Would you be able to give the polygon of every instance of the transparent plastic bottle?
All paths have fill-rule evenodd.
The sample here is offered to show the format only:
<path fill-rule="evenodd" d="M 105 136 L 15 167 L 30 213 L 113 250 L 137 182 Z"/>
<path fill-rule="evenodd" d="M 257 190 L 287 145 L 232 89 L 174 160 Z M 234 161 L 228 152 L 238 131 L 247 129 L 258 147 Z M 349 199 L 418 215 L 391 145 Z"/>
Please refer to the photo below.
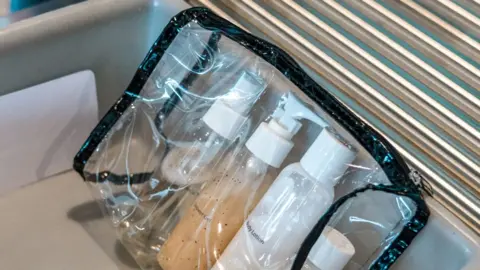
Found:
<path fill-rule="evenodd" d="M 299 130 L 301 125 L 298 119 L 307 118 L 322 125 L 326 124 L 322 119 L 313 113 L 291 94 L 276 112 L 273 118 L 267 123 L 261 123 L 247 142 L 244 149 L 234 158 L 234 162 L 226 166 L 226 170 L 222 172 L 201 191 L 195 202 L 175 228 L 163 246 L 157 258 L 163 270 L 184 269 L 210 269 L 242 225 L 245 219 L 263 196 L 277 174 L 277 170 L 293 147 L 291 139 Z"/>
<path fill-rule="evenodd" d="M 248 72 L 244 72 L 231 90 L 226 94 L 217 99 L 202 118 L 203 125 L 192 131 L 194 132 L 187 137 L 196 138 L 193 142 L 184 144 L 183 146 L 174 147 L 167 155 L 164 159 L 161 166 L 162 175 L 164 180 L 177 186 L 183 186 L 203 183 L 211 179 L 210 173 L 217 164 L 220 159 L 229 149 L 229 145 L 234 142 L 237 137 L 242 126 L 249 121 L 247 116 L 252 107 L 262 93 L 266 86 L 263 80 Z"/>
<path fill-rule="evenodd" d="M 223 269 L 234 270 L 247 269 L 251 270 L 274 269 L 282 269 L 288 259 L 293 257 L 300 247 L 302 242 L 319 219 L 332 203 L 334 196 L 334 187 L 336 183 L 346 170 L 347 166 L 355 157 L 355 151 L 327 128 L 323 130 L 302 158 L 300 162 L 289 165 L 283 170 L 248 217 L 243 225 L 212 269 L 218 270 Z"/>
<path fill-rule="evenodd" d="M 273 180 L 277 174 L 276 169 L 261 161 L 246 150 L 240 153 L 235 157 L 243 165 L 232 166 L 214 179 L 204 188 L 196 198 L 194 205 L 190 207 L 170 235 L 162 247 L 157 257 L 162 269 L 209 269 L 208 265 L 212 266 L 217 256 L 227 246 L 229 241 L 243 224 L 244 216 L 251 211 Z"/>
<path fill-rule="evenodd" d="M 230 151 L 236 151 L 238 144 L 245 140 L 250 128 L 249 112 L 262 93 L 266 86 L 264 80 L 249 72 L 244 71 L 230 91 L 215 100 L 195 128 L 191 129 L 184 137 L 195 138 L 192 142 L 184 142 L 173 147 L 164 158 L 161 165 L 161 180 L 169 184 L 168 190 L 172 195 L 166 200 L 162 200 L 162 206 L 155 211 L 164 214 L 158 217 L 161 227 L 157 225 L 152 234 L 152 238 L 163 239 L 159 243 L 157 250 L 162 245 L 165 239 L 183 214 L 185 209 L 191 206 L 203 184 L 212 179 L 212 172 L 225 170 L 222 162 Z M 149 197 L 164 196 L 165 190 L 163 189 L 158 192 L 152 192 Z"/>
<path fill-rule="evenodd" d="M 243 72 L 239 79 L 229 91 L 216 99 L 212 105 L 198 122 L 189 124 L 188 132 L 180 137 L 191 139 L 193 141 L 171 143 L 172 147 L 162 161 L 159 173 L 154 173 L 157 179 L 155 186 L 142 185 L 142 196 L 139 201 L 132 202 L 136 216 L 133 222 L 126 220 L 119 229 L 122 241 L 129 251 L 134 251 L 132 254 L 137 262 L 141 264 L 142 268 L 153 269 L 159 268 L 156 256 L 168 236 L 185 212 L 193 203 L 199 191 L 204 183 L 212 179 L 211 171 L 220 170 L 226 155 L 230 151 L 235 151 L 239 143 L 246 140 L 250 125 L 249 112 L 262 93 L 266 86 L 264 80 L 249 72 Z"/>

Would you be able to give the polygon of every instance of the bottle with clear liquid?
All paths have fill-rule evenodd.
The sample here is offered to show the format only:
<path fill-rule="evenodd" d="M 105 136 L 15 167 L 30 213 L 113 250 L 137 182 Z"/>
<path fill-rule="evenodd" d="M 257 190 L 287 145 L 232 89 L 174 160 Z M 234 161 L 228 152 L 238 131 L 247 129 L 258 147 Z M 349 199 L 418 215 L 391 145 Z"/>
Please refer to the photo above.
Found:
<path fill-rule="evenodd" d="M 263 80 L 248 72 L 244 72 L 230 91 L 217 99 L 202 118 L 203 124 L 189 136 L 197 139 L 195 141 L 174 148 L 167 154 L 162 163 L 161 168 L 163 179 L 172 184 L 180 187 L 204 183 L 210 179 L 210 173 L 215 166 L 219 164 L 222 156 L 230 149 L 228 145 L 232 144 L 239 135 L 246 136 L 247 132 L 240 132 L 243 126 L 249 122 L 248 115 L 249 112 L 262 93 L 266 86 Z"/>
<path fill-rule="evenodd" d="M 348 164 L 355 158 L 355 151 L 328 128 L 325 128 L 310 147 L 300 162 L 289 165 L 283 170 L 245 221 L 241 228 L 225 250 L 223 254 L 212 269 L 217 270 L 226 269 L 231 270 L 282 269 L 288 259 L 294 257 L 302 242 L 320 218 L 333 202 L 335 185 L 346 169 Z"/>
<path fill-rule="evenodd" d="M 159 223 L 163 224 L 161 228 L 157 226 L 154 233 L 164 240 L 159 242 L 161 245 L 184 212 L 185 209 L 191 206 L 203 184 L 212 178 L 212 173 L 225 170 L 222 166 L 228 153 L 237 149 L 248 133 L 251 124 L 248 115 L 251 109 L 262 93 L 266 86 L 265 81 L 253 74 L 248 72 L 244 72 L 229 92 L 216 99 L 203 117 L 198 127 L 190 131 L 187 137 L 196 138 L 193 142 L 179 144 L 168 152 L 161 164 L 161 179 L 170 185 L 167 190 L 172 195 L 167 200 L 163 200 L 162 204 L 158 210 L 168 216 L 160 216 Z M 152 192 L 149 197 L 164 196 L 166 190 L 162 189 L 158 193 Z"/>
<path fill-rule="evenodd" d="M 301 126 L 299 119 L 306 118 L 323 125 L 325 121 L 313 113 L 290 93 L 283 107 L 278 109 L 268 123 L 264 122 L 257 128 L 247 142 L 244 149 L 240 151 L 231 163 L 225 166 L 226 170 L 221 172 L 202 189 L 195 202 L 175 228 L 163 246 L 157 257 L 159 263 L 164 270 L 182 269 L 210 269 L 215 263 L 243 223 L 245 219 L 267 190 L 277 175 L 277 171 L 285 158 L 293 147 L 291 139 L 299 130 Z"/>

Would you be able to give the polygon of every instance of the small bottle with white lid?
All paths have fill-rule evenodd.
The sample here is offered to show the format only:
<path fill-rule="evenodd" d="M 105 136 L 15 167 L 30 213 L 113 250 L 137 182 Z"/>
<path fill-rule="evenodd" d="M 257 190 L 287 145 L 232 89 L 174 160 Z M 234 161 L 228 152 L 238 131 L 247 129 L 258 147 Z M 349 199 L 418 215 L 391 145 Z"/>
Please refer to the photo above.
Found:
<path fill-rule="evenodd" d="M 286 260 L 293 257 L 300 247 L 302 242 L 320 218 L 331 205 L 334 198 L 334 187 L 356 156 L 356 151 L 337 134 L 329 128 L 324 128 L 299 162 L 286 167 L 275 180 L 258 204 L 245 221 L 242 227 L 230 243 L 212 270 L 241 270 L 245 269 L 256 270 L 282 268 Z"/>
<path fill-rule="evenodd" d="M 163 270 L 190 269 L 210 269 L 215 263 L 243 223 L 245 219 L 263 195 L 277 175 L 278 169 L 294 145 L 291 140 L 301 127 L 300 119 L 308 119 L 323 127 L 327 125 L 324 120 L 311 111 L 291 93 L 290 93 L 277 109 L 270 121 L 261 123 L 246 143 L 244 147 L 235 157 L 236 162 L 225 167 L 226 171 L 222 172 L 205 186 L 197 197 L 193 206 L 189 209 L 168 238 L 157 257 Z"/>
<path fill-rule="evenodd" d="M 197 125 L 185 132 L 182 137 L 191 138 L 186 142 L 169 142 L 173 147 L 163 159 L 160 168 L 157 185 L 142 185 L 142 197 L 140 207 L 136 207 L 137 202 L 133 200 L 131 203 L 141 218 L 135 224 L 127 223 L 129 229 L 122 233 L 122 238 L 129 246 L 142 247 L 132 249 L 141 251 L 141 258 L 135 254 L 134 255 L 140 262 L 144 256 L 150 263 L 153 256 L 153 263 L 157 264 L 155 256 L 161 248 L 168 236 L 185 212 L 193 203 L 203 183 L 212 179 L 211 173 L 221 169 L 222 160 L 230 150 L 241 147 L 245 140 L 248 133 L 249 112 L 261 95 L 266 87 L 265 80 L 248 71 L 244 71 L 229 91 L 215 100 Z M 244 136 L 243 141 L 237 137 Z"/>
<path fill-rule="evenodd" d="M 173 148 L 167 155 L 162 162 L 161 169 L 163 179 L 170 183 L 180 187 L 190 185 L 203 183 L 210 179 L 210 173 L 212 168 L 218 163 L 218 159 L 229 149 L 229 144 L 233 142 L 237 137 L 243 125 L 249 120 L 248 115 L 251 109 L 262 93 L 266 86 L 265 82 L 257 76 L 249 72 L 243 72 L 239 79 L 228 93 L 216 99 L 215 101 L 202 118 L 203 125 L 197 130 L 193 130 L 189 137 L 193 137 L 197 140 L 186 144 L 186 147 L 178 146 Z"/>
<path fill-rule="evenodd" d="M 343 234 L 331 227 L 326 226 L 320 237 L 312 248 L 302 269 L 305 270 L 342 270 L 351 259 L 355 253 L 355 249 L 351 242 Z M 284 270 L 289 270 L 289 268 Z"/>

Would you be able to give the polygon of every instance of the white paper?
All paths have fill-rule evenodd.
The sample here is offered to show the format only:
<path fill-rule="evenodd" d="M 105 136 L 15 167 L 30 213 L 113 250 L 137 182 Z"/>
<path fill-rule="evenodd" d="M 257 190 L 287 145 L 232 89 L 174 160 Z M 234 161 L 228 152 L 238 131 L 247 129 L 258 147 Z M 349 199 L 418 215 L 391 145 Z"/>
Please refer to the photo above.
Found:
<path fill-rule="evenodd" d="M 12 190 L 58 173 L 71 169 L 74 156 L 98 121 L 98 107 L 94 74 L 90 71 L 83 71 L 12 93 L 0 97 L 0 195 Z"/>

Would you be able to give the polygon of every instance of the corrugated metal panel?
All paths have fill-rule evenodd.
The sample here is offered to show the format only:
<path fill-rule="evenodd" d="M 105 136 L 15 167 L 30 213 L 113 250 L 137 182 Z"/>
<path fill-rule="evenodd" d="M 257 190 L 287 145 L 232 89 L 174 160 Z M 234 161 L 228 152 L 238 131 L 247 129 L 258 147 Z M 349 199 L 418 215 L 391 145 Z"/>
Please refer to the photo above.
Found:
<path fill-rule="evenodd" d="M 204 5 L 254 32 L 259 32 L 281 46 L 315 74 L 317 81 L 329 89 L 358 114 L 390 139 L 406 158 L 412 167 L 420 171 L 431 184 L 435 192 L 435 198 L 473 228 L 476 232 L 480 233 L 480 42 L 480 4 L 479 0 L 437 1 L 386 0 L 382 1 L 364 0 L 333 1 L 329 0 L 304 0 L 300 1 L 278 0 L 189 0 L 191 4 Z"/>

